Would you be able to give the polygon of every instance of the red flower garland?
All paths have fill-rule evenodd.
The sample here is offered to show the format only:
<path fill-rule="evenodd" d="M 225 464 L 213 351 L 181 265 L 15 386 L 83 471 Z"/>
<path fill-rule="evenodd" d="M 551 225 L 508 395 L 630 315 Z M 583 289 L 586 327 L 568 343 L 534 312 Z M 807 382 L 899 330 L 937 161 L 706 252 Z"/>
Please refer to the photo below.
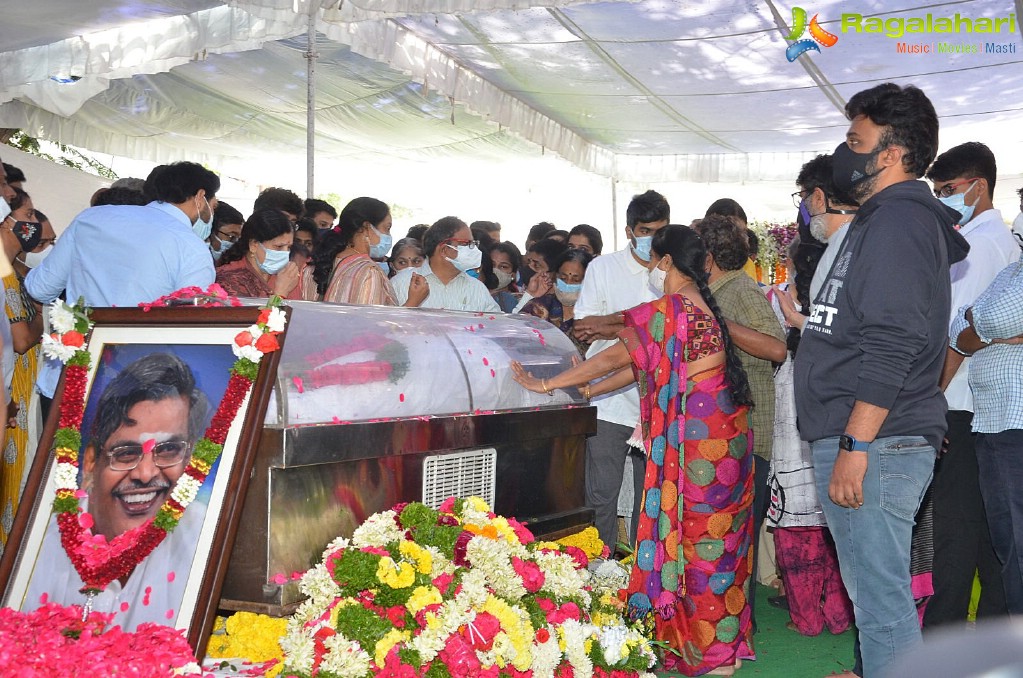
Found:
<path fill-rule="evenodd" d="M 93 518 L 82 511 L 75 498 L 85 494 L 58 488 L 56 503 L 74 501 L 74 509 L 68 507 L 58 512 L 57 520 L 63 548 L 84 583 L 82 593 L 100 592 L 114 580 L 125 578 L 159 545 L 174 528 L 187 508 L 171 495 L 166 499 L 156 516 L 108 541 L 102 534 L 92 534 Z M 239 410 L 252 385 L 252 380 L 236 368 L 248 360 L 243 358 L 235 364 L 222 399 L 184 472 L 201 485 L 219 454 Z M 85 394 L 88 377 L 88 367 L 70 363 L 65 369 L 65 383 L 59 418 L 60 433 L 79 436 L 85 408 Z M 270 307 L 260 313 L 258 322 L 266 337 L 261 350 L 265 353 L 279 348 L 276 334 L 265 326 L 270 314 Z M 78 467 L 78 450 L 57 445 L 56 461 Z M 78 331 L 65 332 L 62 341 L 70 335 L 73 342 L 82 337 L 81 343 L 64 343 L 81 347 L 80 351 L 86 350 L 84 338 Z M 206 459 L 199 457 L 199 446 L 212 447 L 212 454 Z M 176 293 L 157 301 L 182 299 L 188 294 Z M 230 298 L 223 299 L 217 295 L 218 300 L 234 304 Z M 279 299 L 275 297 L 270 304 L 279 305 Z M 182 292 L 193 293 L 191 289 Z"/>

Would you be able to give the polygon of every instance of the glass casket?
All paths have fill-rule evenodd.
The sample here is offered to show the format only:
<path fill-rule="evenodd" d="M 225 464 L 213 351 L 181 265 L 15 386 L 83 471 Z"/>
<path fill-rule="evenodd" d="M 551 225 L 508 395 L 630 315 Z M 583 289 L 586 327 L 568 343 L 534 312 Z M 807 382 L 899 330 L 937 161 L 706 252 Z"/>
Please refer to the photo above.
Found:
<path fill-rule="evenodd" d="M 301 599 L 296 582 L 276 583 L 317 563 L 326 544 L 339 535 L 348 535 L 368 516 L 402 501 L 420 501 L 437 507 L 448 496 L 482 496 L 497 513 L 524 520 L 536 534 L 554 537 L 572 532 L 591 522 L 583 491 L 585 440 L 596 428 L 595 412 L 575 390 L 556 391 L 553 396 L 528 392 L 512 380 L 510 365 L 514 359 L 541 378 L 567 369 L 577 352 L 567 337 L 551 325 L 531 316 L 289 302 L 293 310 L 222 594 L 221 607 L 283 614 Z"/>

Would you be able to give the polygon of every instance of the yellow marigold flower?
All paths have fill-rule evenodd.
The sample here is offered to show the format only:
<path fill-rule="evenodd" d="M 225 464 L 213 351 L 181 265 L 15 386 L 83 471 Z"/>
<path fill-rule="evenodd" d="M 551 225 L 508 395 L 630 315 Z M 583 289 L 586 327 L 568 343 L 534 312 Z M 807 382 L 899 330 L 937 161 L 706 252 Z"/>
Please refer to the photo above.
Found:
<path fill-rule="evenodd" d="M 485 513 L 490 513 L 490 507 L 482 498 L 473 496 L 466 499 L 466 501 L 470 507 L 474 510 Z"/>
<path fill-rule="evenodd" d="M 592 637 L 585 640 L 583 645 L 585 653 L 589 655 L 592 650 L 593 642 Z"/>
<path fill-rule="evenodd" d="M 72 448 L 64 447 L 58 447 L 55 451 L 55 456 L 59 459 L 65 459 L 68 461 L 73 462 L 78 460 L 78 451 Z"/>
<path fill-rule="evenodd" d="M 490 595 L 484 605 L 484 610 L 495 616 L 499 620 L 502 629 L 507 635 L 516 651 L 512 663 L 515 668 L 521 671 L 525 671 L 529 669 L 532 663 L 531 647 L 534 635 L 534 630 L 528 619 L 524 620 L 503 600 Z"/>
<path fill-rule="evenodd" d="M 208 474 L 211 468 L 210 464 L 200 459 L 193 457 L 189 463 L 192 467 L 201 472 L 205 474 Z"/>
<path fill-rule="evenodd" d="M 374 659 L 378 667 L 383 667 L 387 654 L 394 646 L 410 638 L 409 631 L 400 631 L 396 629 L 392 629 L 379 640 L 376 645 L 374 655 Z"/>
<path fill-rule="evenodd" d="M 433 567 L 432 555 L 429 551 L 410 541 L 402 541 L 399 546 L 400 553 L 405 557 L 414 561 L 416 569 L 420 574 L 430 574 Z"/>
<path fill-rule="evenodd" d="M 420 586 L 415 588 L 406 604 L 406 608 L 414 615 L 424 608 L 432 604 L 438 604 L 443 603 L 443 598 L 439 590 L 433 586 Z"/>
<path fill-rule="evenodd" d="M 211 636 L 207 652 L 208 656 L 218 658 L 243 658 L 254 663 L 266 662 L 272 659 L 283 660 L 284 653 L 279 644 L 278 640 L 286 635 L 288 619 L 284 618 L 276 618 L 248 612 L 239 612 L 226 619 L 218 619 L 215 630 L 223 629 L 224 633 Z M 279 673 L 283 663 L 279 663 L 268 675 L 275 676 Z"/>
<path fill-rule="evenodd" d="M 501 538 L 505 539 L 510 543 L 515 544 L 519 543 L 517 536 L 508 523 L 506 518 L 502 516 L 497 516 L 492 522 L 492 524 Z"/>
<path fill-rule="evenodd" d="M 584 552 L 589 559 L 598 558 L 603 551 L 605 545 L 599 537 L 599 535 L 595 527 L 590 526 L 581 531 L 558 540 L 558 544 L 579 548 Z"/>
<path fill-rule="evenodd" d="M 394 589 L 406 588 L 414 583 L 415 577 L 415 571 L 411 565 L 405 562 L 397 563 L 389 557 L 384 557 L 380 560 L 376 574 L 378 580 Z"/>

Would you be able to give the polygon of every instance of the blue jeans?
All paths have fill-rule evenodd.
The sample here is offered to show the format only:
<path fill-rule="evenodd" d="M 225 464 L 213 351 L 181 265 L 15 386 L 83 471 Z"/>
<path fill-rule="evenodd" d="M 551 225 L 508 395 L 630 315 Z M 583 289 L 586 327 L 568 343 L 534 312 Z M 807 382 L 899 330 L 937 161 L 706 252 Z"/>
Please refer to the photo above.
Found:
<path fill-rule="evenodd" d="M 858 509 L 846 509 L 831 502 L 828 492 L 831 476 L 838 450 L 838 437 L 815 440 L 812 448 L 818 490 L 826 519 L 836 544 L 842 578 L 853 604 L 862 652 L 864 678 L 881 678 L 897 658 L 922 641 L 919 620 L 911 589 L 910 573 L 910 549 L 915 516 L 932 476 L 936 450 L 920 435 L 879 438 L 869 446 L 867 471 L 863 481 L 863 505 Z"/>
<path fill-rule="evenodd" d="M 1012 615 L 1023 615 L 1023 429 L 1011 429 L 998 433 L 988 434 L 978 433 L 976 445 L 981 494 L 985 505 L 992 543 L 996 554 L 1002 566 L 1002 576 L 1008 612 Z"/>

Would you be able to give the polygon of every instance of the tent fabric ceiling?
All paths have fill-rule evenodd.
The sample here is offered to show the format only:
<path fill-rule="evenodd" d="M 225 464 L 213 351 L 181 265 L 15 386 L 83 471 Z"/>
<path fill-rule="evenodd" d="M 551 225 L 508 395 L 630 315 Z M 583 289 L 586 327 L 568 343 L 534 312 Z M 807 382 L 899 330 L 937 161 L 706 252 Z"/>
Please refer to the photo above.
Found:
<path fill-rule="evenodd" d="M 840 31 L 842 12 L 905 20 L 925 15 L 999 18 L 1016 11 L 1008 0 L 966 0 L 928 4 L 873 0 L 802 2 L 839 41 L 789 63 L 784 56 L 791 7 L 768 0 L 651 0 L 587 3 L 552 0 L 364 0 L 338 3 L 320 0 L 97 0 L 87 3 L 45 0 L 6 12 L 0 30 L 0 124 L 98 151 L 151 159 L 247 157 L 259 152 L 296 155 L 305 153 L 306 13 L 317 12 L 316 114 L 317 156 L 343 159 L 418 158 L 465 153 L 500 158 L 551 150 L 590 172 L 632 180 L 750 181 L 788 178 L 810 155 L 834 149 L 847 125 L 840 106 L 857 91 L 884 81 L 918 85 L 932 97 L 942 122 L 942 148 L 973 138 L 991 143 L 1008 173 L 1023 172 L 1023 144 L 1017 121 L 1023 105 L 1020 28 L 990 36 L 905 36 L 904 42 L 1011 43 L 1013 52 L 993 54 L 898 54 L 896 39 L 877 34 Z M 76 83 L 58 83 L 50 77 L 81 76 Z"/>

